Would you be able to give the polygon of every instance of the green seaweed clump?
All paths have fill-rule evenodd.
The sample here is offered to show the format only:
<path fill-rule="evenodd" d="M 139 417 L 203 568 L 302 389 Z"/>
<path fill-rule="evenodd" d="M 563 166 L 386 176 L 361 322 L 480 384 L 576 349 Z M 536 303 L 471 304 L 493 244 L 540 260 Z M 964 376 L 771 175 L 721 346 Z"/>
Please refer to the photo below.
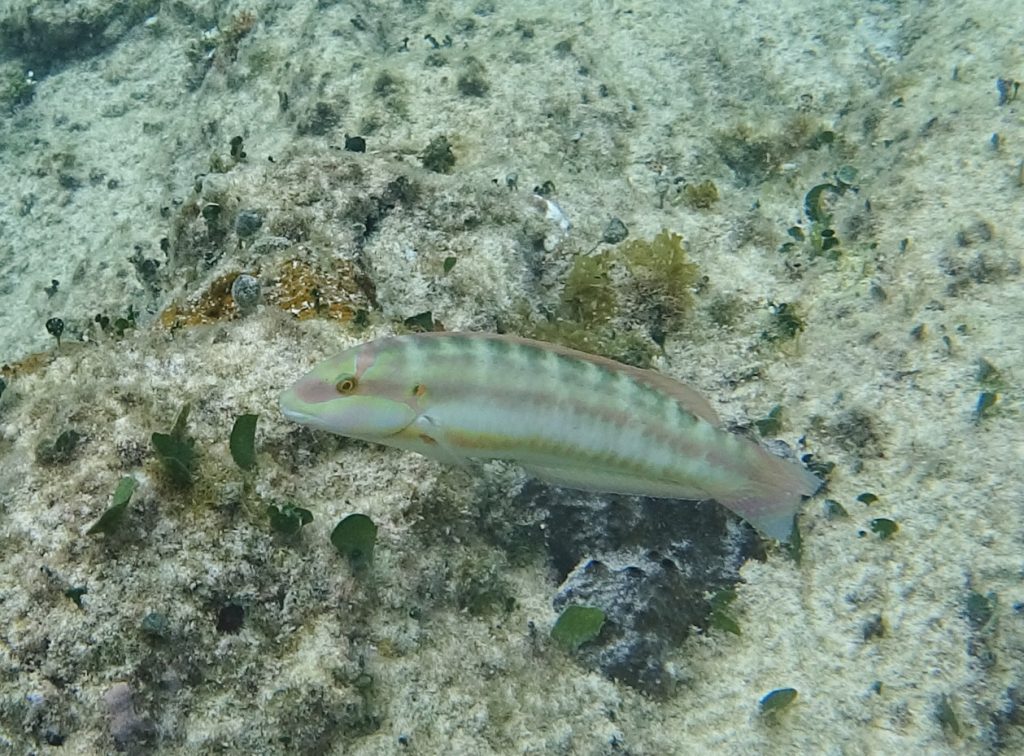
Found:
<path fill-rule="evenodd" d="M 420 154 L 420 160 L 424 168 L 435 173 L 450 174 L 454 168 L 457 159 L 452 151 L 451 143 L 445 135 L 439 135 L 430 141 Z"/>
<path fill-rule="evenodd" d="M 710 180 L 706 180 L 695 184 L 687 184 L 684 188 L 682 193 L 686 204 L 695 209 L 708 209 L 714 205 L 720 198 L 719 192 L 714 182 Z"/>
<path fill-rule="evenodd" d="M 603 325 L 614 316 L 617 306 L 617 298 L 611 279 L 611 257 L 607 252 L 595 255 L 579 255 L 575 260 L 564 285 L 561 295 L 561 302 L 566 318 L 582 325 L 591 326 Z"/>
<path fill-rule="evenodd" d="M 688 259 L 679 235 L 663 229 L 652 241 L 634 240 L 597 254 L 581 254 L 576 257 L 566 277 L 557 309 L 546 321 L 532 322 L 528 312 L 522 314 L 523 321 L 517 330 L 524 335 L 607 357 L 638 367 L 649 367 L 657 345 L 663 345 L 664 338 L 693 307 L 693 292 L 700 278 L 697 266 Z M 637 319 L 647 323 L 648 335 L 621 327 L 614 320 L 619 311 L 621 295 L 626 297 L 634 308 Z M 620 290 L 613 275 L 621 265 L 625 266 L 632 281 Z"/>
<path fill-rule="evenodd" d="M 577 650 L 580 646 L 597 638 L 605 622 L 605 612 L 599 608 L 586 606 L 571 605 L 564 610 L 555 623 L 551 631 L 551 636 L 555 641 L 571 651 Z"/>
<path fill-rule="evenodd" d="M 35 93 L 35 82 L 30 71 L 27 75 L 21 67 L 14 65 L 6 65 L 0 68 L 0 114 L 12 114 L 22 107 L 28 104 L 33 100 Z"/>
<path fill-rule="evenodd" d="M 293 536 L 299 533 L 304 526 L 312 522 L 313 516 L 309 510 L 286 502 L 279 508 L 274 505 L 268 505 L 267 512 L 272 529 L 276 532 L 288 536 Z"/>
<path fill-rule="evenodd" d="M 681 236 L 664 229 L 652 241 L 635 240 L 624 243 L 619 249 L 629 271 L 636 281 L 642 295 L 670 321 L 676 320 L 690 310 L 693 304 L 693 290 L 700 278 L 698 267 L 688 259 Z"/>

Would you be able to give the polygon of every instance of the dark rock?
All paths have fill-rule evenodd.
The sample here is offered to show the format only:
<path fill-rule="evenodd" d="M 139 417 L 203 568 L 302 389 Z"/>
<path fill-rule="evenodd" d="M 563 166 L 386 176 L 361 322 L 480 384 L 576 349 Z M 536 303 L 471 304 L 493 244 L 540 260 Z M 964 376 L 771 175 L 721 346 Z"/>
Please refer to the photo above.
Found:
<path fill-rule="evenodd" d="M 749 526 L 727 527 L 731 515 L 713 502 L 696 503 L 612 495 L 597 495 L 528 483 L 522 491 L 520 505 L 545 510 L 544 538 L 560 587 L 553 603 L 557 611 L 572 603 L 600 607 L 606 614 L 606 625 L 598 640 L 579 649 L 580 661 L 651 695 L 668 695 L 676 683 L 665 667 L 666 652 L 682 643 L 692 627 L 707 628 L 712 608 L 705 597 L 740 581 L 739 570 L 748 558 L 763 558 L 762 542 Z"/>

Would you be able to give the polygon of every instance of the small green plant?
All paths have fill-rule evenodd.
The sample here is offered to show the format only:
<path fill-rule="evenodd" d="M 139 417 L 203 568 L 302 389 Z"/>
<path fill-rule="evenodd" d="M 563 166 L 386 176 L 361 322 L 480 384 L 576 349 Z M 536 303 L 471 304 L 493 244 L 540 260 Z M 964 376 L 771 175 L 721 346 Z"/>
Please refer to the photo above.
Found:
<path fill-rule="evenodd" d="M 230 435 L 229 446 L 232 457 L 238 467 L 244 470 L 251 470 L 256 466 L 255 443 L 255 433 L 258 414 L 243 414 L 236 418 Z"/>
<path fill-rule="evenodd" d="M 711 606 L 710 625 L 714 628 L 728 632 L 738 636 L 742 634 L 738 623 L 728 611 L 728 607 L 737 598 L 737 592 L 731 587 L 717 591 L 709 600 Z"/>
<path fill-rule="evenodd" d="M 687 184 L 684 188 L 682 194 L 686 204 L 695 209 L 707 209 L 713 206 L 720 198 L 719 192 L 714 182 L 710 180 L 706 180 L 695 184 Z"/>
<path fill-rule="evenodd" d="M 987 625 L 994 615 L 997 602 L 997 596 L 993 591 L 986 595 L 972 590 L 968 595 L 966 602 L 966 615 L 973 630 L 980 630 Z"/>
<path fill-rule="evenodd" d="M 957 737 L 961 736 L 961 726 L 952 704 L 950 697 L 942 693 L 936 707 L 934 714 L 936 720 L 941 726 L 946 731 Z"/>
<path fill-rule="evenodd" d="M 792 526 L 790 542 L 783 545 L 787 553 L 798 567 L 802 562 L 803 550 L 802 535 L 796 517 L 794 517 Z"/>
<path fill-rule="evenodd" d="M 759 433 L 762 437 L 776 437 L 782 428 L 783 414 L 783 408 L 779 405 L 775 405 L 769 412 L 765 418 L 753 422 Z"/>
<path fill-rule="evenodd" d="M 270 521 L 271 527 L 274 531 L 283 535 L 290 536 L 298 534 L 303 527 L 313 521 L 313 514 L 307 509 L 299 507 L 289 503 L 287 503 L 279 508 L 274 505 L 269 505 L 266 510 Z"/>
<path fill-rule="evenodd" d="M 343 518 L 333 530 L 330 539 L 337 551 L 348 560 L 353 569 L 361 570 L 369 566 L 372 561 L 377 533 L 377 526 L 369 517 L 363 514 L 355 513 Z"/>
<path fill-rule="evenodd" d="M 798 696 L 798 691 L 793 688 L 779 688 L 771 691 L 761 698 L 759 702 L 759 708 L 761 715 L 772 720 L 779 714 L 791 706 Z"/>
<path fill-rule="evenodd" d="M 22 107 L 30 103 L 34 97 L 36 83 L 31 72 L 27 73 L 18 66 L 12 64 L 0 67 L 0 115 L 12 114 Z"/>
<path fill-rule="evenodd" d="M 689 311 L 693 304 L 693 290 L 700 278 L 699 269 L 688 259 L 681 236 L 664 229 L 650 242 L 635 240 L 623 243 L 619 249 L 625 263 L 645 298 L 653 298 L 653 304 L 661 309 L 669 321 L 675 320 Z"/>
<path fill-rule="evenodd" d="M 36 459 L 39 464 L 55 466 L 68 464 L 74 457 L 77 449 L 84 437 L 73 429 L 67 429 L 59 434 L 55 440 L 41 442 L 36 448 Z"/>
<path fill-rule="evenodd" d="M 879 499 L 878 496 L 873 493 L 869 492 L 863 492 L 856 497 L 856 500 L 859 502 L 869 506 L 877 503 Z"/>
<path fill-rule="evenodd" d="M 1005 383 L 999 370 L 990 362 L 986 359 L 982 357 L 977 360 L 976 380 L 984 387 L 993 391 L 1005 389 Z"/>
<path fill-rule="evenodd" d="M 886 540 L 892 537 L 899 529 L 898 524 L 893 520 L 886 518 L 875 518 L 870 521 L 869 526 L 872 531 L 878 535 L 881 540 Z"/>
<path fill-rule="evenodd" d="M 827 499 L 823 502 L 825 515 L 829 520 L 840 519 L 844 519 L 849 516 L 845 508 L 837 501 L 833 499 Z"/>
<path fill-rule="evenodd" d="M 420 159 L 424 168 L 435 173 L 450 174 L 454 168 L 457 159 L 452 150 L 451 144 L 446 136 L 440 135 L 431 140 L 426 147 L 420 154 Z"/>
<path fill-rule="evenodd" d="M 69 586 L 63 591 L 64 596 L 73 601 L 77 607 L 81 609 L 83 606 L 82 599 L 88 592 L 88 588 L 84 586 Z"/>
<path fill-rule="evenodd" d="M 979 393 L 973 414 L 975 424 L 980 423 L 983 418 L 989 414 L 991 410 L 996 404 L 999 398 L 997 393 L 989 391 Z"/>
<path fill-rule="evenodd" d="M 601 608 L 587 606 L 571 605 L 565 609 L 556 621 L 551 631 L 551 638 L 570 651 L 576 651 L 580 646 L 597 638 L 605 622 L 605 613 Z"/>
<path fill-rule="evenodd" d="M 149 612 L 141 619 L 139 628 L 143 635 L 152 640 L 165 640 L 171 635 L 170 622 L 166 614 L 159 612 Z"/>
<path fill-rule="evenodd" d="M 87 531 L 88 536 L 102 533 L 111 534 L 117 530 L 123 520 L 127 510 L 127 506 L 131 499 L 137 484 L 133 477 L 127 476 L 121 478 L 114 492 L 111 505 Z"/>
<path fill-rule="evenodd" d="M 191 406 L 186 403 L 180 410 L 171 432 L 166 434 L 154 432 L 151 437 L 151 442 L 163 469 L 169 480 L 176 486 L 187 487 L 192 484 L 198 457 L 194 447 L 194 440 L 186 436 L 185 428 Z"/>
<path fill-rule="evenodd" d="M 435 320 L 431 311 L 426 311 L 409 317 L 402 322 L 404 326 L 415 332 L 430 332 L 443 330 L 443 327 Z"/>
<path fill-rule="evenodd" d="M 617 299 L 611 280 L 611 255 L 607 252 L 590 255 L 581 254 L 577 256 L 565 282 L 561 295 L 562 307 L 567 320 L 586 326 L 602 325 L 612 318 L 616 311 Z"/>
<path fill-rule="evenodd" d="M 789 303 L 770 303 L 770 320 L 768 329 L 762 333 L 762 338 L 768 342 L 779 342 L 791 340 L 804 330 L 805 322 L 796 305 Z"/>

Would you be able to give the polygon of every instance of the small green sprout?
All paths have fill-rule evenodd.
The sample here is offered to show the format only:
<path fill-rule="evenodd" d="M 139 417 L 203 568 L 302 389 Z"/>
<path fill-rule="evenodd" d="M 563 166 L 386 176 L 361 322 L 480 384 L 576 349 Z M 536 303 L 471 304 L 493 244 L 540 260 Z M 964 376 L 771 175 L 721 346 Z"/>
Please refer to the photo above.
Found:
<path fill-rule="evenodd" d="M 113 533 L 120 525 L 127 510 L 127 506 L 131 499 L 137 484 L 134 478 L 127 476 L 121 478 L 114 492 L 111 505 L 90 528 L 86 531 L 87 535 L 93 535 L 101 533 L 108 534 Z"/>
<path fill-rule="evenodd" d="M 762 338 L 770 342 L 784 341 L 792 339 L 805 329 L 805 322 L 799 313 L 798 309 L 795 305 L 788 303 L 770 303 L 771 322 L 769 329 L 762 334 Z"/>
<path fill-rule="evenodd" d="M 849 165 L 842 165 L 837 171 L 835 175 L 838 183 L 843 186 L 848 187 L 852 186 L 856 183 L 858 175 L 857 169 Z"/>
<path fill-rule="evenodd" d="M 741 635 L 741 630 L 737 622 L 727 610 L 728 606 L 737 598 L 737 592 L 731 588 L 725 588 L 712 595 L 709 601 L 712 610 L 710 616 L 710 625 L 714 628 L 728 632 L 738 636 Z"/>
<path fill-rule="evenodd" d="M 313 515 L 309 510 L 286 503 L 280 509 L 272 504 L 267 507 L 267 513 L 273 530 L 281 534 L 290 536 L 299 533 L 302 527 L 313 521 Z"/>
<path fill-rule="evenodd" d="M 140 630 L 146 636 L 154 640 L 159 640 L 166 639 L 170 634 L 169 620 L 165 614 L 158 612 L 149 612 L 143 618 L 140 623 Z"/>
<path fill-rule="evenodd" d="M 951 700 L 946 694 L 942 694 L 938 702 L 934 713 L 935 719 L 939 722 L 943 729 L 957 736 L 961 736 L 961 726 L 958 718 L 953 708 Z"/>
<path fill-rule="evenodd" d="M 771 691 L 761 698 L 759 702 L 759 708 L 761 715 L 769 718 L 773 718 L 786 709 L 795 701 L 798 696 L 798 691 L 793 688 L 779 688 Z"/>
<path fill-rule="evenodd" d="M 779 405 L 775 405 L 769 412 L 766 418 L 753 422 L 759 433 L 762 437 L 774 437 L 781 431 L 783 418 L 783 408 Z"/>
<path fill-rule="evenodd" d="M 606 252 L 592 255 L 581 254 L 576 257 L 562 290 L 561 300 L 568 319 L 575 323 L 592 326 L 605 323 L 612 317 L 617 306 L 617 300 L 611 281 L 611 257 Z"/>
<path fill-rule="evenodd" d="M 869 492 L 863 492 L 856 497 L 856 500 L 859 502 L 869 506 L 874 504 L 878 502 L 878 496 L 873 493 Z"/>
<path fill-rule="evenodd" d="M 804 209 L 809 220 L 813 223 L 827 226 L 832 221 L 832 210 L 831 203 L 844 192 L 844 187 L 831 184 L 820 184 L 813 187 L 805 194 Z"/>
<path fill-rule="evenodd" d="M 838 501 L 831 499 L 826 499 L 824 502 L 824 508 L 825 516 L 830 520 L 835 519 L 846 518 L 849 516 L 846 510 Z"/>
<path fill-rule="evenodd" d="M 431 332 L 442 329 L 438 328 L 431 311 L 426 311 L 406 318 L 402 324 L 414 332 Z"/>
<path fill-rule="evenodd" d="M 784 544 L 787 553 L 798 567 L 802 561 L 803 549 L 802 536 L 796 518 L 794 517 L 790 540 L 788 544 Z"/>
<path fill-rule="evenodd" d="M 988 624 L 994 613 L 997 601 L 997 595 L 993 592 L 984 595 L 976 591 L 971 591 L 968 595 L 966 603 L 966 615 L 973 630 L 980 630 Z"/>
<path fill-rule="evenodd" d="M 251 470 L 256 466 L 255 444 L 255 433 L 258 414 L 243 414 L 236 418 L 230 435 L 229 446 L 232 457 L 241 470 Z"/>
<path fill-rule="evenodd" d="M 366 567 L 371 563 L 377 534 L 377 526 L 368 516 L 356 513 L 343 518 L 334 529 L 330 537 L 331 542 L 339 553 L 349 561 L 354 570 L 360 570 Z"/>
<path fill-rule="evenodd" d="M 883 540 L 888 539 L 896 533 L 899 528 L 896 522 L 887 518 L 874 518 L 869 523 L 869 528 Z"/>
<path fill-rule="evenodd" d="M 82 598 L 88 591 L 87 587 L 83 586 L 70 586 L 64 590 L 64 596 L 73 601 L 78 608 L 82 608 Z"/>
<path fill-rule="evenodd" d="M 419 156 L 423 167 L 432 172 L 446 174 L 451 173 L 456 163 L 456 157 L 452 151 L 451 144 L 446 136 L 440 135 L 431 140 Z"/>
<path fill-rule="evenodd" d="M 707 209 L 713 206 L 720 198 L 719 192 L 714 182 L 710 180 L 706 180 L 695 184 L 687 184 L 683 190 L 683 196 L 687 204 L 691 207 L 697 209 Z"/>
<path fill-rule="evenodd" d="M 982 357 L 977 360 L 976 380 L 984 387 L 992 389 L 1000 389 L 1004 387 L 1004 383 L 1000 371 L 990 362 L 986 359 Z"/>
<path fill-rule="evenodd" d="M 125 316 L 118 317 L 113 321 L 112 328 L 117 337 L 123 337 L 126 330 L 136 329 L 136 318 L 138 314 L 135 310 L 133 305 L 129 305 Z"/>
<path fill-rule="evenodd" d="M 49 333 L 56 338 L 58 349 L 61 344 L 61 337 L 63 333 L 65 325 L 63 319 L 56 317 L 48 319 L 45 323 L 45 327 L 48 333 Z"/>
<path fill-rule="evenodd" d="M 556 621 L 551 631 L 551 638 L 570 651 L 576 651 L 580 646 L 597 638 L 605 622 L 605 612 L 599 608 L 586 606 L 571 605 L 565 609 Z"/>
<path fill-rule="evenodd" d="M 999 398 L 998 393 L 987 391 L 979 393 L 974 410 L 974 420 L 976 424 L 980 422 L 997 402 Z"/>
<path fill-rule="evenodd" d="M 45 441 L 36 446 L 36 461 L 43 465 L 65 465 L 71 461 L 79 444 L 84 437 L 73 429 L 67 429 L 59 434 L 53 442 Z"/>
<path fill-rule="evenodd" d="M 190 408 L 187 402 L 180 411 L 170 434 L 154 432 L 151 436 L 151 441 L 166 475 L 176 486 L 187 487 L 192 485 L 197 456 L 194 446 L 194 440 L 185 436 L 185 428 Z"/>
<path fill-rule="evenodd" d="M 442 265 L 442 269 L 444 274 L 448 274 L 454 267 L 457 262 L 457 257 L 453 256 L 448 256 L 444 258 Z"/>

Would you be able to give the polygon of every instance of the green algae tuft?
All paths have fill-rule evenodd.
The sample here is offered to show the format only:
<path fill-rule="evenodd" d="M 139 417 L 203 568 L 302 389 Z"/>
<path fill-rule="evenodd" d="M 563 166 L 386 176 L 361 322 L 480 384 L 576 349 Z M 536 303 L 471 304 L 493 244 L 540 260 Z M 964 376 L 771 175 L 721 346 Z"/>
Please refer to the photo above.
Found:
<path fill-rule="evenodd" d="M 596 607 L 572 605 L 566 608 L 559 617 L 552 628 L 551 633 L 551 638 L 570 651 L 574 651 L 584 644 L 597 638 L 605 622 L 606 615 L 602 609 Z"/>

